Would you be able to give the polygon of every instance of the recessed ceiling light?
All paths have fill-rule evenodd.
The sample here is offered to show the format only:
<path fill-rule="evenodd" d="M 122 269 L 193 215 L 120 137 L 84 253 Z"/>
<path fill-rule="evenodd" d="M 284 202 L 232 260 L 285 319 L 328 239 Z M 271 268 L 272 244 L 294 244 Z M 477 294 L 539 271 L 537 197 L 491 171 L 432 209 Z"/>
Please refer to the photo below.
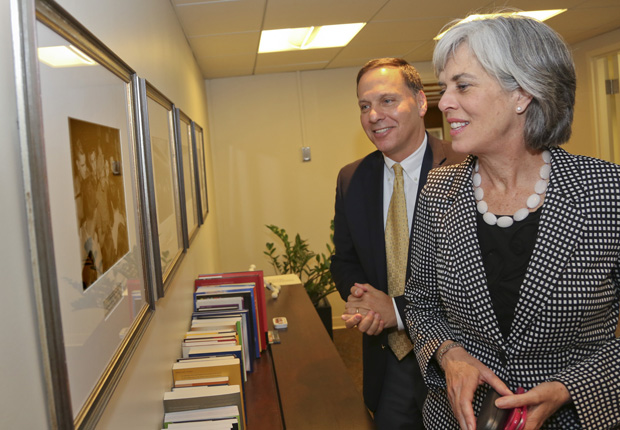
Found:
<path fill-rule="evenodd" d="M 365 25 L 365 23 L 353 23 L 351 24 L 332 25 L 322 26 L 287 29 L 268 30 L 262 31 L 258 53 L 290 51 L 339 47 L 347 45 Z"/>
<path fill-rule="evenodd" d="M 40 61 L 54 68 L 69 67 L 92 65 L 96 65 L 97 63 L 85 54 L 75 47 L 71 45 L 67 46 L 58 46 L 42 47 L 38 48 L 38 56 Z"/>
<path fill-rule="evenodd" d="M 517 15 L 524 16 L 536 19 L 542 22 L 562 13 L 568 9 L 556 9 L 554 10 L 523 11 L 508 12 L 504 13 L 486 14 L 481 14 L 471 15 L 462 20 L 455 24 L 455 25 L 476 20 L 485 19 L 491 18 L 497 16 L 508 16 Z M 433 39 L 438 41 L 449 29 L 440 34 Z"/>

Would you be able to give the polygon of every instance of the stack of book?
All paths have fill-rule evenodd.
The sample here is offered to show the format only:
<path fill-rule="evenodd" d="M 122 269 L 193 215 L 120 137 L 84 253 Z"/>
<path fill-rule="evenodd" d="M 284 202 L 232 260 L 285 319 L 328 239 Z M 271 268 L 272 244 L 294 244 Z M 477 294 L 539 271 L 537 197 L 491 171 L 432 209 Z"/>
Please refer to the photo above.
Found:
<path fill-rule="evenodd" d="M 181 348 L 181 356 L 173 366 L 173 388 L 164 394 L 164 428 L 173 430 L 224 429 L 236 429 L 243 430 L 247 427 L 244 399 L 244 385 L 247 380 L 247 375 L 253 371 L 255 361 L 266 348 L 266 313 L 262 270 L 243 272 L 201 275 L 195 280 L 194 305 L 190 326 L 184 337 Z"/>

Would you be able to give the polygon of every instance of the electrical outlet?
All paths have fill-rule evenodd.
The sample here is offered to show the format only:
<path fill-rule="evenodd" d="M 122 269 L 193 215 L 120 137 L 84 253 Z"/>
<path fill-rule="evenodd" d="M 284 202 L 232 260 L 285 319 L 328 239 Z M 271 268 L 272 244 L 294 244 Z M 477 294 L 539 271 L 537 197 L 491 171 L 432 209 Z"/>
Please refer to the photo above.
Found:
<path fill-rule="evenodd" d="M 311 161 L 311 151 L 310 147 L 302 147 L 302 160 L 305 162 Z"/>

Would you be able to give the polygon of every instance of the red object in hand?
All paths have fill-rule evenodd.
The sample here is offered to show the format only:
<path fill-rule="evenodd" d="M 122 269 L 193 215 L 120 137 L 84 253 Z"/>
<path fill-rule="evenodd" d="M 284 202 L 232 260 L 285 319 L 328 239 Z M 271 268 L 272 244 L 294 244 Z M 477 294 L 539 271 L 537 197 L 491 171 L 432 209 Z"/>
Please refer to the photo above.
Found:
<path fill-rule="evenodd" d="M 522 430 L 525 426 L 527 415 L 527 406 L 524 406 L 515 408 L 511 411 L 505 426 L 503 430 Z M 526 391 L 521 387 L 519 387 L 516 392 L 516 394 L 522 394 Z"/>

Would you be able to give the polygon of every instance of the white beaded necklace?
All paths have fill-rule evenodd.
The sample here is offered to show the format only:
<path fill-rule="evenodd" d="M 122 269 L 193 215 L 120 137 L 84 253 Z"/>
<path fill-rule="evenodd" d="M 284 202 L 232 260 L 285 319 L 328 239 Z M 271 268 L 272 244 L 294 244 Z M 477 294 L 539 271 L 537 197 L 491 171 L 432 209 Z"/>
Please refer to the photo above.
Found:
<path fill-rule="evenodd" d="M 540 178 L 535 185 L 534 189 L 535 193 L 529 196 L 526 203 L 527 207 L 519 209 L 511 216 L 502 216 L 498 217 L 494 214 L 488 211 L 488 204 L 483 200 L 484 192 L 480 186 L 482 180 L 479 171 L 479 163 L 477 159 L 475 163 L 473 178 L 474 194 L 477 204 L 477 210 L 483 216 L 483 220 L 489 225 L 496 225 L 503 228 L 511 226 L 515 222 L 523 221 L 529 214 L 531 209 L 536 208 L 540 203 L 541 197 L 547 190 L 550 175 L 551 165 L 550 167 L 551 154 L 548 150 L 542 151 L 542 157 L 544 164 L 540 169 L 539 174 Z"/>

